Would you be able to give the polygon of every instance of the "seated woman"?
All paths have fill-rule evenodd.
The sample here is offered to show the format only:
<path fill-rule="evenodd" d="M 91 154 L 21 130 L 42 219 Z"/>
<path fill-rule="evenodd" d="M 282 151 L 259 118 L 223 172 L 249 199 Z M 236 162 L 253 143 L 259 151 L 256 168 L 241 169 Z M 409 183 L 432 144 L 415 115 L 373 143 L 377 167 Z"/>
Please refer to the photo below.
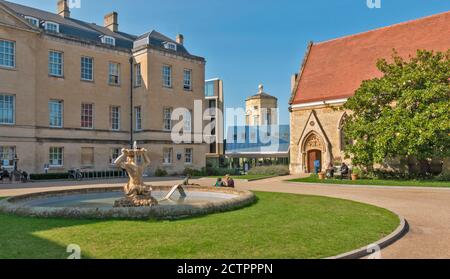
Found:
<path fill-rule="evenodd" d="M 326 170 L 326 174 L 327 178 L 332 178 L 334 177 L 334 173 L 335 171 L 334 167 L 332 163 L 330 163 L 327 168 Z"/>
<path fill-rule="evenodd" d="M 217 180 L 214 186 L 215 187 L 223 187 L 225 186 L 223 180 L 222 182 L 222 178 L 217 178 Z"/>
<path fill-rule="evenodd" d="M 227 174 L 225 177 L 225 182 L 227 187 L 234 188 L 235 188 L 235 184 L 233 179 L 232 179 L 230 175 Z"/>

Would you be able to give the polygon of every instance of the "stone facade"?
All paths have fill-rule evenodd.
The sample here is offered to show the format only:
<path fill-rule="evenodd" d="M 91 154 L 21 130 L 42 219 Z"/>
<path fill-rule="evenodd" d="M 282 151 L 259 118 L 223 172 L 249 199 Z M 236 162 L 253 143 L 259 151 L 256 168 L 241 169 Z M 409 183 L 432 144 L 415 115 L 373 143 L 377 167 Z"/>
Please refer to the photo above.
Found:
<path fill-rule="evenodd" d="M 317 106 L 315 107 L 309 107 L 301 109 L 292 109 L 291 116 L 291 128 L 290 169 L 292 174 L 298 174 L 312 172 L 312 167 L 309 165 L 308 158 L 311 152 L 316 151 L 320 152 L 322 170 L 325 170 L 329 163 L 348 162 L 343 151 L 344 144 L 343 139 L 343 135 L 341 129 L 342 121 L 348 113 L 339 109 L 339 106 Z"/>
<path fill-rule="evenodd" d="M 148 170 L 150 174 L 157 168 L 164 168 L 170 173 L 180 173 L 185 167 L 200 168 L 205 166 L 205 155 L 208 151 L 208 145 L 203 142 L 196 143 L 176 144 L 172 143 L 170 131 L 164 130 L 164 108 L 174 108 L 183 107 L 194 112 L 194 100 L 202 101 L 202 113 L 206 106 L 204 95 L 205 62 L 203 58 L 184 55 L 146 45 L 131 49 L 101 45 L 67 37 L 62 34 L 51 34 L 32 25 L 9 9 L 0 2 L 0 40 L 14 42 L 15 48 L 15 67 L 0 67 L 0 95 L 14 97 L 14 123 L 0 124 L 0 147 L 5 150 L 12 149 L 19 159 L 19 168 L 30 173 L 44 173 L 44 165 L 49 164 L 50 148 L 62 148 L 62 165 L 50 166 L 50 172 L 63 172 L 74 168 L 87 167 L 91 169 L 102 170 L 113 168 L 111 161 L 119 149 L 129 146 L 131 136 L 130 129 L 134 129 L 133 138 L 138 141 L 139 145 L 149 150 L 152 163 Z M 63 53 L 63 73 L 61 77 L 55 77 L 48 74 L 49 54 L 53 50 Z M 62 103 L 62 126 L 57 128 L 49 126 L 49 101 L 58 101 Z M 80 77 L 80 57 L 93 57 L 93 81 L 83 81 Z M 93 105 L 93 127 L 88 129 L 81 127 L 81 107 L 84 103 Z M 119 82 L 116 86 L 109 83 L 109 64 L 112 62 L 120 64 Z M 135 68 L 140 62 L 142 81 L 141 86 L 132 85 L 131 67 Z M 171 66 L 171 87 L 163 87 L 162 66 Z M 141 107 L 142 127 L 136 128 L 136 112 L 131 126 L 131 107 Z M 119 107 L 118 129 L 111 129 L 111 106 Z M 82 155 L 82 148 L 94 150 L 88 166 L 84 166 Z M 191 88 L 187 91 L 184 85 L 184 70 L 191 70 Z M 172 158 L 170 163 L 163 163 L 163 150 L 166 148 L 172 149 Z M 131 87 L 133 88 L 134 99 L 132 105 L 130 97 Z M 190 148 L 191 160 L 185 158 Z M 2 163 L 9 157 L 0 158 Z M 196 130 L 203 131 L 204 121 L 202 127 Z"/>
<path fill-rule="evenodd" d="M 246 99 L 246 125 L 251 126 L 274 125 L 278 125 L 277 112 L 278 106 L 278 102 L 277 98 L 265 93 L 263 85 L 260 85 L 258 93 Z"/>

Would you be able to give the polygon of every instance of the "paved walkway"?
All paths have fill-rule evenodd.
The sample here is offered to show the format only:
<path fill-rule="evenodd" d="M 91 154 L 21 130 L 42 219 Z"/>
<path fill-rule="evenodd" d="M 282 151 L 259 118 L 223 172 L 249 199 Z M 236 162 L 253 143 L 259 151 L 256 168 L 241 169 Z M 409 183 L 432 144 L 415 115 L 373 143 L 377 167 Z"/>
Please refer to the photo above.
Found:
<path fill-rule="evenodd" d="M 251 182 L 237 181 L 238 188 L 259 191 L 280 192 L 324 196 L 335 197 L 357 201 L 382 207 L 396 212 L 406 218 L 410 225 L 410 232 L 402 239 L 382 251 L 382 258 L 405 258 L 409 259 L 420 258 L 450 258 L 450 189 L 434 188 L 413 188 L 361 186 L 325 185 L 290 183 L 282 181 L 292 177 L 281 177 Z M 68 188 L 86 188 L 86 182 L 52 182 L 50 183 L 35 183 L 23 185 L 0 185 L 0 196 L 10 196 L 34 192 L 56 190 Z M 89 187 L 121 186 L 125 180 L 116 180 L 112 181 L 99 181 Z M 181 181 L 169 178 L 167 179 L 148 179 L 154 185 L 173 185 Z M 195 182 L 208 187 L 214 183 L 214 179 L 202 179 Z"/>

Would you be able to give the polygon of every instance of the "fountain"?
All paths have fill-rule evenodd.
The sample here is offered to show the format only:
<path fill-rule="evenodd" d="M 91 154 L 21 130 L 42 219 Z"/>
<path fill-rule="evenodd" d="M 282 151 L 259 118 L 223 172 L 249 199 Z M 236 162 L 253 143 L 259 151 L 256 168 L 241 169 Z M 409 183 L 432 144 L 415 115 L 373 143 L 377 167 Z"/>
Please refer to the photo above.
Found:
<path fill-rule="evenodd" d="M 129 181 L 125 186 L 119 187 L 112 185 L 103 188 L 89 187 L 82 189 L 74 189 L 36 193 L 32 193 L 0 200 L 0 212 L 17 215 L 49 218 L 47 217 L 112 219 L 110 218 L 129 219 L 176 219 L 238 209 L 252 204 L 257 199 L 252 192 L 226 188 L 196 186 L 189 183 L 188 177 L 183 183 L 172 186 L 151 186 L 144 183 L 143 175 L 145 168 L 151 163 L 146 149 L 137 147 L 136 142 L 132 149 L 122 149 L 121 155 L 115 161 L 116 166 L 126 170 L 129 176 Z M 139 163 L 137 158 L 142 158 Z"/>
<path fill-rule="evenodd" d="M 137 143 L 135 141 L 133 149 L 122 149 L 121 154 L 114 162 L 116 166 L 126 170 L 129 177 L 129 182 L 124 186 L 124 190 L 126 197 L 116 201 L 115 200 L 114 208 L 123 207 L 132 207 L 153 206 L 158 205 L 158 201 L 151 195 L 152 187 L 144 184 L 143 177 L 143 173 L 145 169 L 151 163 L 147 153 L 149 152 L 146 149 L 137 147 Z M 141 156 L 143 160 L 141 164 L 137 163 L 137 156 Z"/>

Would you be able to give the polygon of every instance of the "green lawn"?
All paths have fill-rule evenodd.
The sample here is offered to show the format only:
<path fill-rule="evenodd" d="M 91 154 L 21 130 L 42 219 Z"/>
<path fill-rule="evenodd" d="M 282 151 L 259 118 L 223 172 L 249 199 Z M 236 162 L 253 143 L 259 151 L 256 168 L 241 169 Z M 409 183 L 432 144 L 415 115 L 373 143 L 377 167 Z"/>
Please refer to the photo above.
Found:
<path fill-rule="evenodd" d="M 256 259 L 279 258 L 321 258 L 340 254 L 372 243 L 391 233 L 400 224 L 396 215 L 384 209 L 349 201 L 320 197 L 272 193 L 257 193 L 259 201 L 252 206 L 236 211 L 177 221 L 112 221 L 48 219 L 25 218 L 8 215 L 0 215 L 0 258 L 67 258 L 66 248 L 70 243 L 81 246 L 83 258 L 173 258 L 190 259 L 241 258 Z"/>
<path fill-rule="evenodd" d="M 244 175 L 238 176 L 240 175 L 236 175 L 231 177 L 234 179 L 239 179 L 248 180 L 261 179 L 273 177 L 276 177 L 273 175 Z M 222 178 L 224 177 L 218 176 L 209 176 L 208 178 Z"/>
<path fill-rule="evenodd" d="M 291 182 L 311 183 L 330 184 L 338 184 L 361 185 L 366 185 L 389 186 L 399 186 L 422 187 L 450 187 L 450 182 L 439 181 L 429 180 L 379 180 L 361 179 L 356 181 L 335 179 L 331 179 L 321 180 L 316 177 L 312 176 L 311 177 L 288 180 Z"/>

